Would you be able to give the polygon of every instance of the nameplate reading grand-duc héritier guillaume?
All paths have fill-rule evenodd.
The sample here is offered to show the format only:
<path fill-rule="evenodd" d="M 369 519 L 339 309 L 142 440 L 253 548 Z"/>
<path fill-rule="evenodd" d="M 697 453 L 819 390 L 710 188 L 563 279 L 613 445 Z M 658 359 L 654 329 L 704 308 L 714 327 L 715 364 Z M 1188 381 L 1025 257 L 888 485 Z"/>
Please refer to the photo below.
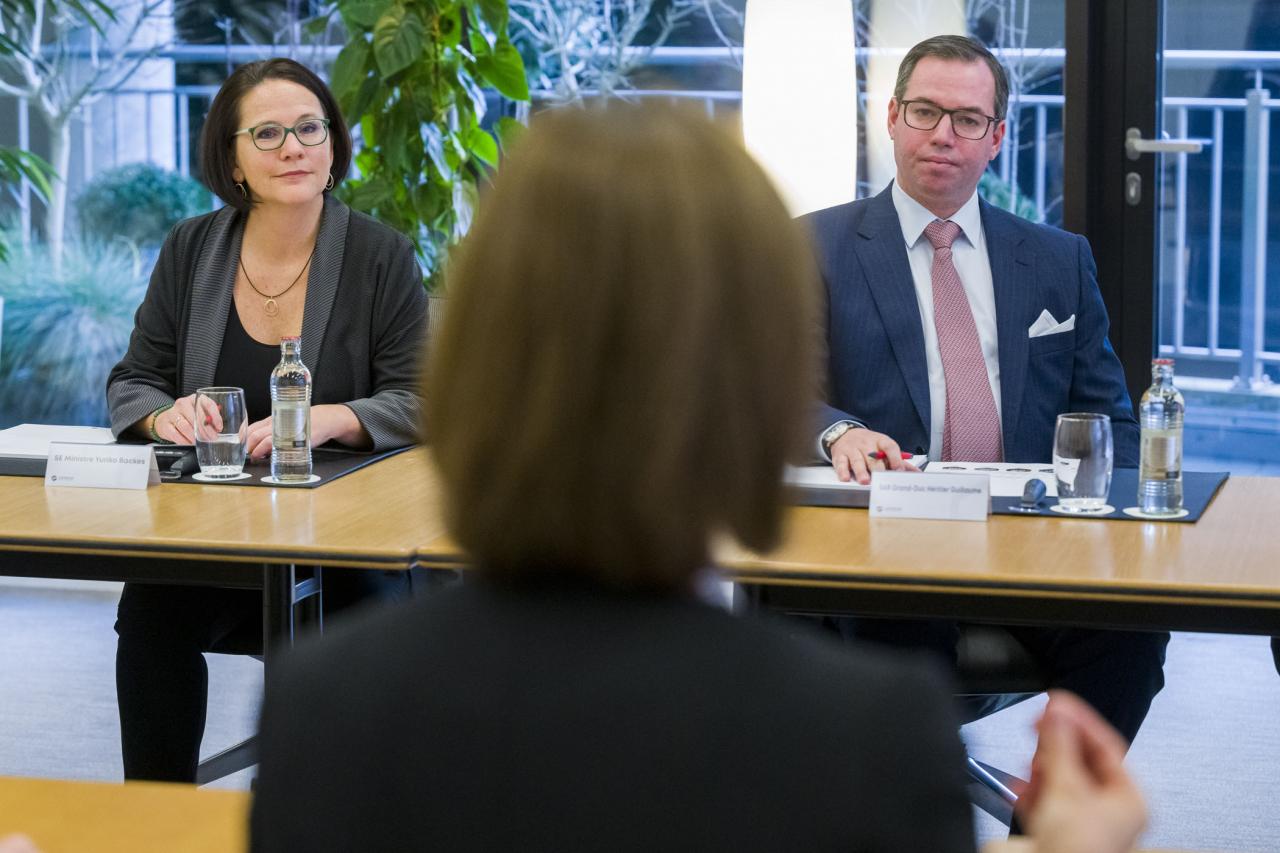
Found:
<path fill-rule="evenodd" d="M 936 474 L 907 472 L 881 471 L 873 473 L 869 506 L 872 518 L 906 518 L 948 520 L 986 521 L 990 512 L 990 480 L 985 474 Z"/>

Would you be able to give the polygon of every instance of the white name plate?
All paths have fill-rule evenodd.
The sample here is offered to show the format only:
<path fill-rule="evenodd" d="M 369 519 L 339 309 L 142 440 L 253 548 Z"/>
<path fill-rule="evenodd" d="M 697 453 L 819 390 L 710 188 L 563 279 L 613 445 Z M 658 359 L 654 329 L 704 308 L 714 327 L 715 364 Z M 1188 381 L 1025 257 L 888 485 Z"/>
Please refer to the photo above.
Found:
<path fill-rule="evenodd" d="M 152 445 L 101 445 L 59 442 L 50 442 L 45 479 L 45 486 L 59 486 L 126 489 L 145 489 L 151 485 L 161 483 Z"/>
<path fill-rule="evenodd" d="M 985 474 L 936 474 L 907 472 L 881 471 L 873 473 L 869 507 L 871 517 L 887 517 L 952 520 L 986 521 L 990 512 L 990 480 Z"/>

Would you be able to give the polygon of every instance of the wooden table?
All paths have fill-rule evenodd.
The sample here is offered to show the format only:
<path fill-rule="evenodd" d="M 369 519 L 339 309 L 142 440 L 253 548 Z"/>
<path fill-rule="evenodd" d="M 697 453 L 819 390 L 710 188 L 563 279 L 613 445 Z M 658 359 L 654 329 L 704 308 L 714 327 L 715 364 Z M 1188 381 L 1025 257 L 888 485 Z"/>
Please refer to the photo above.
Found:
<path fill-rule="evenodd" d="M 757 554 L 729 545 L 715 551 L 730 580 L 769 586 L 771 605 L 804 612 L 952 616 L 1004 622 L 1280 634 L 1280 478 L 1231 477 L 1196 524 L 996 515 L 986 523 L 871 519 L 865 510 L 800 507 L 788 511 L 785 542 L 771 553 Z M 0 477 L 0 550 L 22 555 L 0 558 L 0 573 L 262 586 L 264 563 L 270 572 L 298 563 L 375 568 L 462 567 L 467 558 L 445 533 L 438 481 L 425 450 L 417 448 L 310 491 L 168 484 L 142 492 L 45 488 L 38 478 Z M 147 575 L 158 557 L 187 560 L 181 577 Z M 70 561 L 53 555 L 91 556 L 93 561 Z"/>
<path fill-rule="evenodd" d="M 1006 623 L 1085 625 L 1100 627 L 1271 634 L 1280 636 L 1280 478 L 1231 477 L 1196 524 L 997 515 L 984 522 L 871 519 L 866 510 L 802 507 L 789 509 L 784 543 L 765 555 L 728 545 L 716 549 L 716 559 L 731 580 L 768 587 L 769 606 L 790 611 L 833 614 L 958 617 Z M 454 567 L 465 560 L 452 540 L 443 535 L 418 549 L 419 564 Z"/>
<path fill-rule="evenodd" d="M 433 471 L 424 462 L 427 451 L 417 448 L 366 467 L 317 488 L 248 487 L 225 484 L 168 483 L 142 491 L 46 487 L 38 477 L 0 477 L 0 550 L 90 555 L 207 560 L 222 563 L 304 562 L 317 565 L 374 568 L 405 568 L 413 563 L 416 545 L 443 532 Z"/>
<path fill-rule="evenodd" d="M 307 589 L 298 581 L 297 566 L 409 569 L 416 564 L 417 543 L 439 537 L 443 530 L 434 476 L 423 449 L 414 449 L 374 464 L 315 489 L 298 489 L 167 483 L 142 491 L 46 487 L 38 477 L 0 477 L 0 575 L 198 584 L 264 589 L 267 636 L 279 638 L 292 632 L 291 606 Z"/>
<path fill-rule="evenodd" d="M 1100 627 L 1280 634 L 1280 478 L 1231 477 L 1196 524 L 1028 516 L 992 515 L 987 523 L 871 519 L 865 511 L 799 507 L 789 513 L 785 543 L 769 554 L 755 554 L 728 546 L 719 557 L 736 581 L 769 585 L 770 606 L 808 612 L 954 616 L 1011 623 L 1088 625 Z"/>
<path fill-rule="evenodd" d="M 247 821 L 250 799 L 248 792 L 198 789 L 187 785 L 136 782 L 113 784 L 5 777 L 0 777 L 0 838 L 17 831 L 30 837 L 43 853 L 127 853 L 239 853 L 247 849 Z"/>

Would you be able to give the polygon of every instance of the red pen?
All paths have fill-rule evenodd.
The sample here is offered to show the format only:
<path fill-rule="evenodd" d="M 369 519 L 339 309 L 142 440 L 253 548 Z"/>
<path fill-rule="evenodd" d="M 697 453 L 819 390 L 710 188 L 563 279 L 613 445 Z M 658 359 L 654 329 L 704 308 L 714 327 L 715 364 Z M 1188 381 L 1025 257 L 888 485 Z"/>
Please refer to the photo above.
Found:
<path fill-rule="evenodd" d="M 880 451 L 872 451 L 869 455 L 870 458 L 874 460 L 887 460 L 887 453 Z M 909 461 L 910 454 L 901 454 L 904 461 Z"/>

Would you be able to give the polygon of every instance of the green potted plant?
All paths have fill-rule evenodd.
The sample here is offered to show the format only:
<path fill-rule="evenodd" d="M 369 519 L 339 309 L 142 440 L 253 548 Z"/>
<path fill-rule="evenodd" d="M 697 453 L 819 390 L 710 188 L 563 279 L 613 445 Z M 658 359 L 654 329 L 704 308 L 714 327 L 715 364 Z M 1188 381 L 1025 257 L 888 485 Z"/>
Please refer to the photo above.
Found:
<path fill-rule="evenodd" d="M 529 99 L 523 60 L 509 38 L 507 0 L 338 0 L 323 21 L 337 11 L 345 27 L 348 38 L 332 69 L 331 84 L 350 126 L 360 139 L 355 164 L 359 176 L 344 183 L 341 194 L 352 207 L 368 213 L 402 231 L 414 241 L 430 288 L 435 286 L 447 248 L 468 230 L 478 195 L 477 186 L 499 162 L 499 140 L 481 124 L 487 111 L 486 87 L 515 102 Z M 520 126 L 514 119 L 503 117 L 492 125 L 499 139 L 509 138 Z"/>

